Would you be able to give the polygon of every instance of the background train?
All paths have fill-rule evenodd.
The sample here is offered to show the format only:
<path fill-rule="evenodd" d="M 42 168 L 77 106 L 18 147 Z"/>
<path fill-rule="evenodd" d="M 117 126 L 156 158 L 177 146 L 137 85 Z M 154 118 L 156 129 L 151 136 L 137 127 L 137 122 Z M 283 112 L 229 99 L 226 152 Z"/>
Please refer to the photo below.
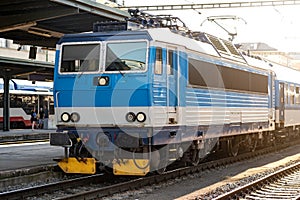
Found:
<path fill-rule="evenodd" d="M 132 19 L 125 22 L 96 23 L 93 33 L 74 34 L 66 35 L 57 44 L 54 87 L 55 109 L 58 128 L 56 133 L 52 133 L 50 139 L 51 145 L 63 146 L 65 150 L 65 158 L 59 160 L 58 165 L 67 173 L 96 173 L 96 167 L 111 167 L 115 175 L 144 175 L 151 171 L 163 172 L 169 164 L 177 160 L 196 166 L 210 152 L 220 149 L 235 157 L 241 149 L 253 152 L 258 147 L 273 144 L 277 141 L 299 136 L 300 114 L 300 72 L 277 64 L 243 54 L 230 42 L 202 32 L 190 32 L 178 18 L 167 16 L 151 16 L 132 11 Z"/>
<path fill-rule="evenodd" d="M 32 81 L 17 79 L 12 79 L 10 82 L 9 92 L 10 94 L 10 127 L 14 129 L 18 128 L 22 128 L 31 127 L 31 120 L 30 122 L 31 115 L 31 111 L 35 108 L 37 112 L 42 108 L 46 106 L 49 112 L 48 128 L 56 128 L 54 117 L 54 110 L 53 87 L 53 82 L 49 82 L 35 81 L 33 85 Z M 3 79 L 0 79 L 0 124 L 4 123 L 3 122 Z"/>

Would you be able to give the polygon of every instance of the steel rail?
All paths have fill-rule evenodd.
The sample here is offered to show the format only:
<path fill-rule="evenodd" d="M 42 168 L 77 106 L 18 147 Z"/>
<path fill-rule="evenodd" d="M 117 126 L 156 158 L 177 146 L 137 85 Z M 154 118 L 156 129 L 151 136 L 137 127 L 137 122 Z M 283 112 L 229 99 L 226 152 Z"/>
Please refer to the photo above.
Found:
<path fill-rule="evenodd" d="M 29 188 L 27 188 L 0 193 L 0 199 L 3 200 L 26 199 L 24 198 L 35 196 L 39 196 L 44 193 L 50 193 L 59 190 L 75 187 L 82 185 L 87 185 L 91 183 L 98 183 L 107 179 L 111 178 L 111 175 L 108 175 L 99 174 L 95 175 L 84 177 L 77 178 L 63 181 L 59 182 L 42 185 Z"/>
<path fill-rule="evenodd" d="M 261 188 L 266 185 L 271 183 L 294 172 L 295 171 L 300 171 L 300 163 L 296 163 L 296 164 L 289 166 L 264 177 L 241 187 L 235 189 L 216 198 L 214 199 L 217 200 L 225 200 L 234 199 L 245 198 L 246 195 Z M 282 196 L 282 200 L 283 198 L 287 196 Z M 296 196 L 293 198 L 298 199 Z M 289 199 L 294 199 L 290 197 L 289 197 Z M 299 191 L 300 193 L 300 188 Z"/>

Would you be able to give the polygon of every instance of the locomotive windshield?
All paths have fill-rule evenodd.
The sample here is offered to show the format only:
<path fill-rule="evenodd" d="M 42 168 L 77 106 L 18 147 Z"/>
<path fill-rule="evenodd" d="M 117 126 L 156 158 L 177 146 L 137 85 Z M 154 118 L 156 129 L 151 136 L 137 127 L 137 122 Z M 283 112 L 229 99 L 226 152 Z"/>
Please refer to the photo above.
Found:
<path fill-rule="evenodd" d="M 106 47 L 105 72 L 106 71 L 144 71 L 146 68 L 146 64 L 145 66 L 146 61 L 147 43 L 145 42 L 123 42 L 121 43 L 108 43 Z"/>
<path fill-rule="evenodd" d="M 71 72 L 87 72 L 98 71 L 99 69 L 100 48 L 100 44 L 77 44 L 75 45 L 64 45 L 62 51 L 62 56 L 61 63 L 60 72 L 64 73 Z"/>

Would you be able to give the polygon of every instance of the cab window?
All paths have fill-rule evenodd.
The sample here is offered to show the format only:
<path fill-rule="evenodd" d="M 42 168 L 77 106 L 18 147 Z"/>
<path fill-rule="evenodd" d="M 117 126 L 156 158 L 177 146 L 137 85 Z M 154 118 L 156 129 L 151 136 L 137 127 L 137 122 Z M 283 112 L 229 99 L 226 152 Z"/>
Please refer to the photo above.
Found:
<path fill-rule="evenodd" d="M 62 49 L 62 54 L 60 70 L 61 73 L 80 72 L 87 72 L 98 71 L 99 67 L 100 51 L 100 45 L 98 44 L 77 44 L 75 45 L 64 45 Z"/>

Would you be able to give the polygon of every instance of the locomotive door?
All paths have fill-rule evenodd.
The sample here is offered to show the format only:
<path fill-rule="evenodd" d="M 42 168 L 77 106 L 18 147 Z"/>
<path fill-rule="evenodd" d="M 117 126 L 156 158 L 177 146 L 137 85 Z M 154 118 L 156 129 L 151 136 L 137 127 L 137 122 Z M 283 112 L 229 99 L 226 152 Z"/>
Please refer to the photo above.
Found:
<path fill-rule="evenodd" d="M 168 90 L 167 95 L 167 107 L 168 123 L 170 124 L 174 124 L 178 121 L 177 118 L 177 109 L 176 109 L 178 102 L 178 90 L 177 86 L 178 72 L 178 54 L 176 48 L 172 47 L 167 47 L 167 51 L 166 74 L 167 86 Z"/>
<path fill-rule="evenodd" d="M 284 83 L 279 83 L 279 96 L 280 94 L 279 99 L 279 122 L 282 123 L 284 122 L 284 114 L 285 98 L 285 87 Z"/>
<path fill-rule="evenodd" d="M 155 58 L 153 86 L 153 104 L 158 108 L 153 110 L 153 116 L 155 116 L 153 120 L 155 124 L 167 123 L 168 124 L 175 124 L 177 121 L 177 112 L 178 112 L 176 108 L 178 103 L 178 80 L 177 82 L 178 76 L 178 55 L 176 47 L 165 47 L 167 48 L 156 47 Z M 161 106 L 166 109 L 160 109 Z M 165 120 L 161 119 L 167 119 Z"/>

